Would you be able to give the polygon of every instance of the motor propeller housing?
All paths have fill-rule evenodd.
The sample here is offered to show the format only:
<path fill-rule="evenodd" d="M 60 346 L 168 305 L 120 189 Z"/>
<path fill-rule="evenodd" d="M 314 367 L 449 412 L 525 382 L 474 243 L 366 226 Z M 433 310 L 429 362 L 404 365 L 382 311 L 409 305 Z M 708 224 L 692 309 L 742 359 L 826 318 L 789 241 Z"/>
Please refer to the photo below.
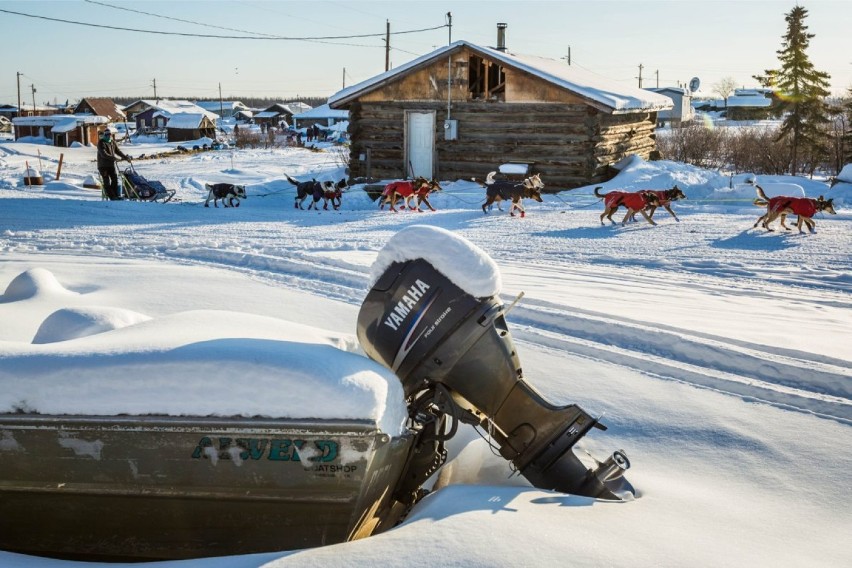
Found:
<path fill-rule="evenodd" d="M 358 316 L 357 335 L 367 355 L 390 368 L 399 377 L 410 402 L 423 397 L 421 393 L 440 386 L 451 394 L 451 404 L 442 404 L 442 410 L 463 422 L 480 426 L 489 431 L 499 446 L 501 455 L 512 463 L 535 487 L 607 499 L 619 499 L 621 492 L 630 487 L 621 475 L 630 466 L 627 458 L 621 450 L 590 470 L 572 451 L 573 445 L 593 427 L 606 429 L 577 405 L 557 406 L 547 401 L 524 380 L 521 366 L 505 317 L 505 309 L 498 296 L 476 297 L 434 267 L 430 261 L 423 257 L 390 262 L 378 277 L 364 300 Z M 455 258 L 462 266 L 466 260 Z"/>

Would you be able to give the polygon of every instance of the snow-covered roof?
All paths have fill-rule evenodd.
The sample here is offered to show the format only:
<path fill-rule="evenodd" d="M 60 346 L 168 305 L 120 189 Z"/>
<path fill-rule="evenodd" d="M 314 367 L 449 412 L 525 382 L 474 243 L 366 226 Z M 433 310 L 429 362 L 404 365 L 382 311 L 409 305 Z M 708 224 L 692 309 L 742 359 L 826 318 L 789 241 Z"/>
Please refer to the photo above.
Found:
<path fill-rule="evenodd" d="M 232 111 L 239 110 L 245 110 L 249 108 L 246 105 L 239 101 L 198 101 L 194 104 L 212 113 L 217 113 L 223 109 Z"/>
<path fill-rule="evenodd" d="M 107 118 L 102 116 L 88 115 L 61 115 L 38 116 L 16 117 L 12 119 L 13 124 L 20 126 L 46 126 L 57 132 L 64 132 L 72 130 L 78 125 L 83 124 L 105 124 L 109 122 Z M 65 128 L 64 131 L 59 129 Z"/>
<path fill-rule="evenodd" d="M 692 93 L 690 91 L 684 88 L 680 87 L 660 87 L 656 88 L 649 88 L 645 90 L 661 94 L 670 93 L 682 96 L 688 96 Z"/>
<path fill-rule="evenodd" d="M 671 108 L 673 103 L 670 98 L 636 87 L 631 87 L 576 66 L 567 65 L 562 61 L 530 55 L 521 55 L 480 46 L 462 40 L 440 48 L 389 71 L 335 93 L 327 102 L 334 108 L 363 94 L 379 88 L 403 74 L 463 48 L 467 48 L 508 67 L 526 72 L 568 91 L 597 108 L 614 114 L 641 111 L 653 111 Z"/>
<path fill-rule="evenodd" d="M 220 117 L 217 113 L 210 112 L 199 106 L 191 102 L 184 100 L 174 100 L 161 99 L 157 100 L 141 100 L 124 108 L 128 108 L 140 102 L 151 108 L 157 109 L 161 114 L 161 116 L 169 116 L 180 113 L 198 113 L 203 114 L 214 121 Z"/>
<path fill-rule="evenodd" d="M 345 120 L 349 118 L 349 111 L 343 110 L 331 109 L 328 104 L 325 104 L 306 111 L 293 115 L 293 119 L 304 120 L 310 119 L 331 118 Z"/>
<path fill-rule="evenodd" d="M 78 122 L 75 117 L 68 117 L 68 118 L 55 124 L 52 129 L 53 132 L 58 133 L 74 131 L 78 127 Z"/>
<path fill-rule="evenodd" d="M 186 129 L 196 129 L 200 127 L 205 115 L 198 113 L 178 113 L 173 115 L 172 115 L 167 124 L 167 128 Z"/>
<path fill-rule="evenodd" d="M 254 114 L 254 118 L 273 118 L 279 115 L 280 114 L 279 112 L 271 111 L 265 111 Z"/>
<path fill-rule="evenodd" d="M 731 96 L 726 99 L 728 108 L 733 107 L 752 107 L 763 108 L 771 106 L 772 100 L 768 98 L 764 97 L 760 94 Z"/>

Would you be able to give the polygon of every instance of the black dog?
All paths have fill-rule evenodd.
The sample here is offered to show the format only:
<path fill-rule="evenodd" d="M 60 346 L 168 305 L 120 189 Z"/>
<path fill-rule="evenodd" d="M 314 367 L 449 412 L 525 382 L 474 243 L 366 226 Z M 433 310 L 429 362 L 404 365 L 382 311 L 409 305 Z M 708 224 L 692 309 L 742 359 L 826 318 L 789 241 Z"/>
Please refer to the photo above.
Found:
<path fill-rule="evenodd" d="M 205 188 L 209 191 L 204 207 L 209 207 L 210 200 L 213 199 L 214 207 L 218 207 L 217 201 L 222 199 L 224 207 L 239 207 L 240 203 L 240 199 L 246 199 L 245 185 L 238 185 L 227 183 L 219 183 L 215 184 L 205 184 Z"/>
<path fill-rule="evenodd" d="M 310 181 L 301 182 L 285 174 L 286 179 L 296 187 L 296 195 L 294 204 L 295 208 L 304 209 L 302 205 L 309 195 L 313 198 L 308 207 L 309 210 L 317 207 L 320 200 L 324 201 L 324 209 L 328 210 L 328 203 L 330 202 L 335 210 L 340 207 L 342 200 L 342 195 L 343 189 L 347 187 L 346 180 L 342 179 L 336 183 L 329 181 L 319 182 L 314 179 Z"/>

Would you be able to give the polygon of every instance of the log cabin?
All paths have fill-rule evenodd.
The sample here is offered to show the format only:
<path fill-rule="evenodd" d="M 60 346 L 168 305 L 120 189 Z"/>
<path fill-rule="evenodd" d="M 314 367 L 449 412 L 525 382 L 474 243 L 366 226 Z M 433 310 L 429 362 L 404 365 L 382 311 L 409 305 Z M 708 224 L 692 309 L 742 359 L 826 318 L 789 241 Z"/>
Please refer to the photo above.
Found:
<path fill-rule="evenodd" d="M 549 190 L 568 189 L 603 181 L 613 176 L 610 165 L 633 153 L 647 160 L 657 157 L 655 133 L 658 112 L 673 107 L 670 98 L 623 84 L 561 61 L 512 53 L 499 44 L 497 48 L 481 47 L 462 39 L 377 76 L 337 92 L 327 101 L 332 109 L 349 110 L 350 178 L 394 179 L 421 176 L 443 180 L 482 178 L 501 164 L 513 162 L 528 164 L 530 173 L 540 173 Z"/>

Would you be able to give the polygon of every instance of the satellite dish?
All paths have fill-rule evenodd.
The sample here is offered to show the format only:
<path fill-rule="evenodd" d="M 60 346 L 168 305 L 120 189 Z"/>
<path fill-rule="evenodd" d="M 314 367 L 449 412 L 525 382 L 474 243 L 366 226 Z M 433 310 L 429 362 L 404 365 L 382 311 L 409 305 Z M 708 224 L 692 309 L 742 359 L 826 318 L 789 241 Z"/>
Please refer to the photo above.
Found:
<path fill-rule="evenodd" d="M 700 81 L 698 77 L 693 77 L 689 83 L 689 88 L 691 92 L 693 92 L 697 91 L 700 86 Z"/>

